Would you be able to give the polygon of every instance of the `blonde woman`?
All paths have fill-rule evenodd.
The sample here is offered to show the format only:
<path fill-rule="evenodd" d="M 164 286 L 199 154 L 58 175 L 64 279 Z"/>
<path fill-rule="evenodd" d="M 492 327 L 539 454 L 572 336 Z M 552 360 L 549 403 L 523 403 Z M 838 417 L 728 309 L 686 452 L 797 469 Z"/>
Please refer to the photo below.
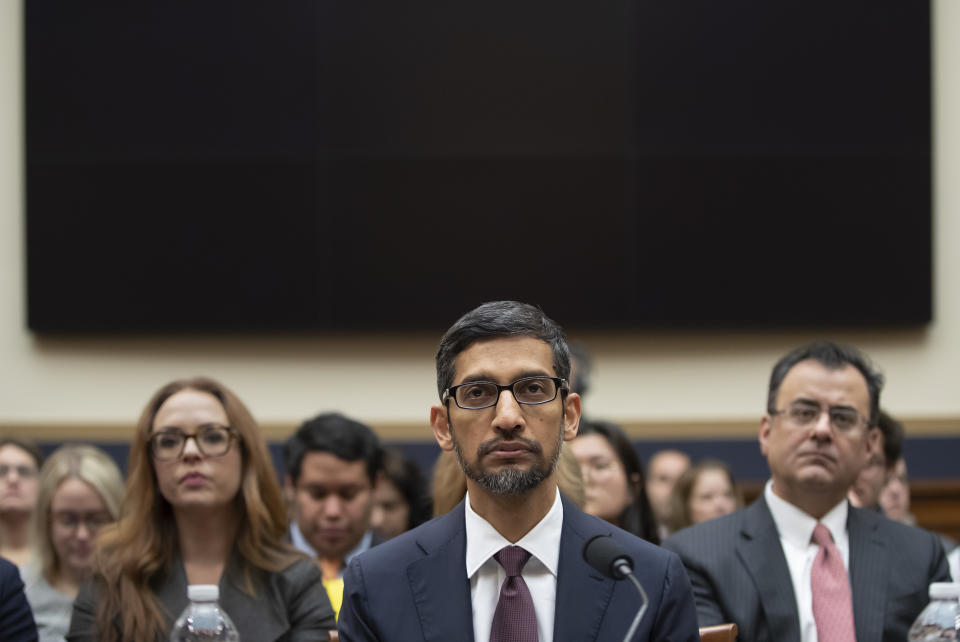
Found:
<path fill-rule="evenodd" d="M 684 472 L 674 485 L 671 496 L 671 531 L 675 532 L 693 525 L 732 513 L 743 506 L 743 497 L 728 466 L 720 460 L 706 459 L 697 463 Z"/>
<path fill-rule="evenodd" d="M 101 528 L 117 519 L 124 489 L 120 471 L 109 456 L 95 447 L 84 445 L 68 445 L 60 448 L 49 457 L 41 469 L 38 481 L 38 496 L 32 531 L 33 554 L 31 563 L 24 574 L 27 598 L 33 611 L 41 642 L 62 642 L 69 626 L 72 605 L 81 583 L 89 576 L 95 537 Z"/>
<path fill-rule="evenodd" d="M 99 540 L 91 581 L 83 586 L 76 600 L 67 640 L 73 642 L 166 641 L 174 620 L 187 605 L 186 586 L 194 584 L 218 584 L 221 606 L 236 623 L 240 639 L 262 642 L 324 640 L 336 625 L 317 565 L 286 543 L 287 522 L 282 494 L 263 436 L 246 406 L 223 385 L 206 377 L 170 382 L 154 395 L 142 413 L 131 445 L 127 490 L 117 524 L 105 529 Z"/>

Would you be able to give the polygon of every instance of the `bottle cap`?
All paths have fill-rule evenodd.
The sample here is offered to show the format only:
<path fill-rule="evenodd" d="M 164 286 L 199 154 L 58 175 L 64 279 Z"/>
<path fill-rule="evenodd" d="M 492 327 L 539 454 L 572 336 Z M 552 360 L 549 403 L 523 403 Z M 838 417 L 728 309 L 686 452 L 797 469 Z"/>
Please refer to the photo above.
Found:
<path fill-rule="evenodd" d="M 929 597 L 932 599 L 956 599 L 960 598 L 960 583 L 941 582 L 931 583 L 929 589 Z"/>
<path fill-rule="evenodd" d="M 189 585 L 187 591 L 188 599 L 191 601 L 217 601 L 219 597 L 219 587 L 216 585 Z"/>

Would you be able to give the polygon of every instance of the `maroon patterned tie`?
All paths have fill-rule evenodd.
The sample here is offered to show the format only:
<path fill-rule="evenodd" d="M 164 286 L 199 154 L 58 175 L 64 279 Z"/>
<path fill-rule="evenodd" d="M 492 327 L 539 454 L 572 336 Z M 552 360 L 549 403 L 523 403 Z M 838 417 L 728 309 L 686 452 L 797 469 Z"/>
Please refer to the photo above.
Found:
<path fill-rule="evenodd" d="M 532 554 L 518 546 L 506 546 L 493 556 L 505 570 L 507 576 L 501 588 L 499 600 L 495 612 L 491 629 L 490 642 L 538 642 L 537 622 L 531 594 L 521 575 L 522 570 Z"/>
<path fill-rule="evenodd" d="M 834 544 L 830 533 L 826 526 L 818 522 L 813 533 L 813 539 L 819 546 L 819 550 L 814 560 L 811 573 L 812 609 L 819 642 L 856 642 L 850 585 L 840 552 Z"/>

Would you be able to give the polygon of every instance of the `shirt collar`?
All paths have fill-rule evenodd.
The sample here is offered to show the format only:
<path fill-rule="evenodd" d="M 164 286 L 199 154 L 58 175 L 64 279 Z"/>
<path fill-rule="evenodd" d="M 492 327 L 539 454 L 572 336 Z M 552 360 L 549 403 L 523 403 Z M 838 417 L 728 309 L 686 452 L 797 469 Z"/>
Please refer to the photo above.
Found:
<path fill-rule="evenodd" d="M 559 491 L 557 490 L 554 502 L 547 514 L 526 535 L 514 544 L 523 548 L 539 561 L 556 577 L 559 562 L 560 542 L 563 520 L 563 509 Z M 507 540 L 488 522 L 474 511 L 470 504 L 469 492 L 465 498 L 466 566 L 467 577 L 471 577 L 497 552 L 504 547 L 514 545 Z"/>
<path fill-rule="evenodd" d="M 318 557 L 316 551 L 305 538 L 296 522 L 291 522 L 290 529 L 291 542 L 295 548 L 304 552 L 314 558 Z M 356 556 L 371 548 L 373 535 L 372 530 L 367 530 L 355 548 L 348 552 L 344 560 L 344 567 Z"/>
<path fill-rule="evenodd" d="M 312 557 L 316 558 L 317 555 L 315 550 L 309 543 L 303 535 L 299 528 L 298 524 L 293 520 L 290 525 L 290 534 L 291 542 L 294 547 Z"/>
<path fill-rule="evenodd" d="M 845 497 L 820 520 L 815 519 L 797 507 L 776 495 L 772 488 L 773 482 L 769 479 L 764 490 L 764 496 L 778 530 L 780 536 L 798 548 L 804 548 L 810 544 L 814 529 L 818 521 L 823 523 L 829 530 L 834 541 L 839 541 L 841 535 L 845 533 L 848 513 L 848 503 Z"/>
<path fill-rule="evenodd" d="M 356 547 L 346 554 L 344 561 L 344 566 L 348 565 L 353 558 L 371 548 L 373 534 L 372 530 L 367 529 L 363 536 Z"/>

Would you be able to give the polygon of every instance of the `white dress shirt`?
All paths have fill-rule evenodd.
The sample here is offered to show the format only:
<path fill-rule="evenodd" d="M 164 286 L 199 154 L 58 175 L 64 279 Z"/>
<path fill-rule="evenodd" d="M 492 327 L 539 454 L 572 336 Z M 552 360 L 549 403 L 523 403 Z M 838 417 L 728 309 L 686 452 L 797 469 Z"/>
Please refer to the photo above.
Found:
<path fill-rule="evenodd" d="M 797 605 L 800 626 L 801 642 L 819 642 L 812 610 L 811 579 L 811 569 L 819 547 L 811 538 L 818 521 L 774 493 L 771 479 L 765 486 L 764 496 L 777 528 L 790 573 Z M 847 531 L 848 501 L 844 498 L 820 520 L 828 529 L 842 557 L 845 569 L 849 570 L 849 539 Z"/>
<path fill-rule="evenodd" d="M 472 509 L 468 493 L 465 502 L 466 571 L 470 580 L 473 617 L 474 639 L 478 642 L 489 641 L 492 622 L 506 573 L 493 555 L 505 546 L 516 545 L 532 554 L 522 571 L 522 576 L 531 594 L 536 615 L 539 642 L 552 642 L 561 533 L 563 521 L 563 510 L 558 489 L 554 503 L 543 519 L 515 544 L 508 541 L 492 526 Z"/>

